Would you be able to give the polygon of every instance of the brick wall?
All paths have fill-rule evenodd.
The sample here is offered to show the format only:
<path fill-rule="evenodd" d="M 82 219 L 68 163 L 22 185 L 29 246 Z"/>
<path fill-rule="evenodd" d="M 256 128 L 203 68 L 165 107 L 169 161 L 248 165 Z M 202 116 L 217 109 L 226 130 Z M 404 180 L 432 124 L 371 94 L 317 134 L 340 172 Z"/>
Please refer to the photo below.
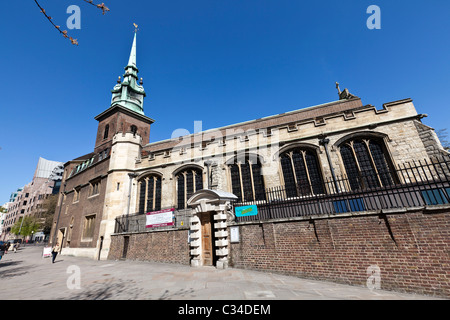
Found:
<path fill-rule="evenodd" d="M 129 245 L 126 257 L 126 259 L 132 260 L 151 261 L 157 262 L 176 263 L 187 265 L 190 263 L 188 237 L 188 229 L 181 229 L 177 230 L 134 233 L 127 235 L 112 235 L 112 240 L 108 260 L 117 260 L 122 258 L 124 243 L 124 237 L 129 235 Z"/>
<path fill-rule="evenodd" d="M 231 243 L 230 265 L 238 268 L 262 270 L 287 274 L 314 279 L 331 281 L 360 286 L 366 286 L 368 267 L 375 265 L 380 268 L 381 289 L 440 296 L 450 297 L 450 207 L 445 210 L 393 212 L 385 215 L 373 214 L 363 214 L 292 221 L 281 221 L 259 224 L 239 224 L 240 234 L 240 243 Z"/>

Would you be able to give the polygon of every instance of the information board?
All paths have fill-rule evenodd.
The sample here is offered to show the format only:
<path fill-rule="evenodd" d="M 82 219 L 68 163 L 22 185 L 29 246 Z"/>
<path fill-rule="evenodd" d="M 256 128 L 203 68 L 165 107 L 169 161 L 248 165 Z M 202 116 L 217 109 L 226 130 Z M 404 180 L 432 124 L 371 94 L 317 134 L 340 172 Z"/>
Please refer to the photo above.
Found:
<path fill-rule="evenodd" d="M 174 224 L 173 217 L 173 215 L 175 208 L 170 208 L 172 209 L 167 209 L 159 211 L 151 212 L 147 213 L 146 220 L 146 228 L 150 228 L 175 225 Z"/>
<path fill-rule="evenodd" d="M 52 255 L 52 247 L 44 247 L 43 252 L 43 256 L 44 258 L 51 257 Z"/>
<path fill-rule="evenodd" d="M 231 227 L 230 228 L 230 239 L 231 243 L 238 243 L 240 242 L 239 237 L 240 239 L 239 232 L 239 227 L 237 226 L 233 226 Z"/>

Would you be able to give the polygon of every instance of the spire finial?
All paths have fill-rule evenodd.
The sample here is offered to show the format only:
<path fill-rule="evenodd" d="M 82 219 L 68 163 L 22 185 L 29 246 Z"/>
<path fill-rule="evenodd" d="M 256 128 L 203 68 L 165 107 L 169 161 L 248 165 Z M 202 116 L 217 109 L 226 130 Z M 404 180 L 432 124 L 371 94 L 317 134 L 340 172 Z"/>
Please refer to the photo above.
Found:
<path fill-rule="evenodd" d="M 137 67 L 136 58 L 136 37 L 137 33 L 135 31 L 133 42 L 131 51 L 129 59 L 128 66 Z"/>
<path fill-rule="evenodd" d="M 138 29 L 138 25 L 135 23 L 133 23 L 133 24 L 135 28 L 135 33 L 138 33 L 136 32 L 140 29 Z"/>

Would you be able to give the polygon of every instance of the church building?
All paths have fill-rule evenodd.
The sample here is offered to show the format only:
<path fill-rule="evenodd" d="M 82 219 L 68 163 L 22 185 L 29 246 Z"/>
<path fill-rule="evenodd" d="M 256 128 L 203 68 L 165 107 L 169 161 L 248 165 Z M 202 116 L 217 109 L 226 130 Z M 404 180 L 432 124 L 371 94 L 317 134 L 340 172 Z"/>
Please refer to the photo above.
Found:
<path fill-rule="evenodd" d="M 277 110 L 278 114 L 172 139 L 150 143 L 150 127 L 156 121 L 144 113 L 145 90 L 139 77 L 136 57 L 137 47 L 135 33 L 129 60 L 124 74 L 113 88 L 110 106 L 96 117 L 98 127 L 93 151 L 65 163 L 59 203 L 56 210 L 50 241 L 61 243 L 61 254 L 88 257 L 94 259 L 135 259 L 182 263 L 194 266 L 214 266 L 225 269 L 246 252 L 233 252 L 234 243 L 245 237 L 243 228 L 237 230 L 233 227 L 253 223 L 248 213 L 255 209 L 260 220 L 289 219 L 294 217 L 277 215 L 281 209 L 274 204 L 315 200 L 302 208 L 304 213 L 296 213 L 295 217 L 316 216 L 321 214 L 334 215 L 346 212 L 368 211 L 371 204 L 355 194 L 363 190 L 387 190 L 406 181 L 397 171 L 410 161 L 432 159 L 448 155 L 441 145 L 433 129 L 422 123 L 423 114 L 418 114 L 410 98 L 386 103 L 380 108 L 362 102 L 360 98 L 337 86 L 338 94 L 335 101 L 296 110 Z M 314 207 L 321 201 L 337 194 L 341 197 L 329 201 L 329 206 Z M 268 237 L 254 239 L 255 246 L 265 247 Z M 349 200 L 342 197 L 344 193 L 352 196 Z"/>

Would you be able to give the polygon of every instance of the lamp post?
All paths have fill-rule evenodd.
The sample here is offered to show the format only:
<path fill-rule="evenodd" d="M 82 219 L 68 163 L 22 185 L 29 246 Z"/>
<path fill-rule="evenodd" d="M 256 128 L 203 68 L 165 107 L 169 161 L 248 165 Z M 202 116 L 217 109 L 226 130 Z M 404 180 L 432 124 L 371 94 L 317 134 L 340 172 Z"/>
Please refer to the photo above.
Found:
<path fill-rule="evenodd" d="M 212 188 L 211 187 L 210 170 L 210 168 L 213 163 L 211 160 L 208 160 L 204 162 L 204 163 L 207 168 L 207 177 L 208 181 L 207 182 L 208 189 Z"/>
<path fill-rule="evenodd" d="M 129 185 L 128 202 L 127 209 L 126 222 L 126 226 L 127 230 L 125 231 L 128 231 L 129 223 L 129 218 L 130 206 L 131 198 L 132 184 L 133 178 L 137 177 L 138 175 L 135 173 L 128 173 L 128 175 L 130 179 Z"/>
<path fill-rule="evenodd" d="M 324 147 L 329 165 L 331 172 L 334 184 L 337 192 L 339 193 L 340 191 L 335 174 L 334 170 L 329 153 L 328 148 L 329 139 L 325 138 L 320 139 L 319 142 L 320 145 L 324 146 Z"/>
<path fill-rule="evenodd" d="M 22 217 L 22 218 L 18 234 L 19 237 L 21 235 L 21 231 L 23 223 L 25 217 L 25 213 Z M 22 240 L 22 244 L 25 245 L 24 240 L 23 238 Z"/>
<path fill-rule="evenodd" d="M 56 236 L 58 228 L 59 221 L 61 212 L 62 206 L 64 200 L 64 196 L 66 188 L 66 183 L 64 183 L 64 186 L 62 194 L 61 192 L 62 196 L 59 211 L 56 224 L 55 227 L 54 235 L 52 241 L 52 245 L 56 244 L 55 243 Z M 60 244 L 61 246 L 63 245 L 61 244 Z"/>

